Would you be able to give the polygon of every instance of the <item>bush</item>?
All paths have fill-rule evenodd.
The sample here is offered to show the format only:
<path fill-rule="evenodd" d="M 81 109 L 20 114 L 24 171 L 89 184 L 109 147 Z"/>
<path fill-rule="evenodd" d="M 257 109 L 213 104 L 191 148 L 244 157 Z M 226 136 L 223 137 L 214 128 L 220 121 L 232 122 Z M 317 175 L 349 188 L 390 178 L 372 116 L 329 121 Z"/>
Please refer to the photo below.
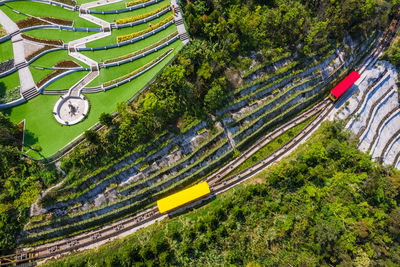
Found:
<path fill-rule="evenodd" d="M 170 5 L 168 2 L 167 4 L 150 12 L 127 18 L 120 19 L 116 20 L 116 23 L 119 24 L 124 24 L 137 21 L 154 15 L 168 8 Z"/>
<path fill-rule="evenodd" d="M 173 15 L 172 15 L 167 18 L 156 24 L 151 27 L 148 27 L 147 29 L 129 34 L 125 35 L 118 36 L 117 38 L 117 42 L 121 42 L 129 40 L 147 33 L 164 25 L 173 20 Z"/>
<path fill-rule="evenodd" d="M 136 0 L 134 1 L 128 2 L 126 3 L 126 7 L 134 6 L 139 4 L 144 3 L 151 1 L 152 0 Z"/>

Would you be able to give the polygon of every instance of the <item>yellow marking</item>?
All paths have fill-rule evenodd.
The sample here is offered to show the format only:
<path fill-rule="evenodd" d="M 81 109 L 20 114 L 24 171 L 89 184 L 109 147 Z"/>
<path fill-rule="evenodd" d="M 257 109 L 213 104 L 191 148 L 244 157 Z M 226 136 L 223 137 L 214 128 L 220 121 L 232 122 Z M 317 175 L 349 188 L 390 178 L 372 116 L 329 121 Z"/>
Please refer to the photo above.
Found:
<path fill-rule="evenodd" d="M 330 92 L 329 96 L 331 99 L 332 100 L 335 102 L 337 99 L 338 98 L 335 98 Z"/>
<path fill-rule="evenodd" d="M 207 183 L 208 182 L 203 182 L 194 186 L 193 186 L 164 198 L 157 201 L 157 205 L 160 212 L 160 213 L 164 213 L 168 211 L 172 210 L 187 203 L 197 199 L 210 193 L 210 189 Z"/>

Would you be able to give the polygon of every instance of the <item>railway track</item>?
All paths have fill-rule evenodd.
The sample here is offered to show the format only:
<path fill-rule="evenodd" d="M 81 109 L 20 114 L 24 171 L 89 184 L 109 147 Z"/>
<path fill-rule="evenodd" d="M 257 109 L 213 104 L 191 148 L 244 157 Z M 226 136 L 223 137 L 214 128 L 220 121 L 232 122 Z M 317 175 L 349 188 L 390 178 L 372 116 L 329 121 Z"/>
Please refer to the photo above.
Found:
<path fill-rule="evenodd" d="M 217 195 L 221 194 L 239 184 L 252 177 L 287 155 L 312 134 L 326 118 L 329 113 L 333 110 L 334 105 L 327 97 L 315 106 L 299 116 L 284 124 L 260 139 L 254 144 L 244 151 L 241 155 L 205 179 L 209 184 L 211 188 L 211 194 L 205 198 L 180 208 L 171 214 L 173 214 L 189 208 Z M 0 266 L 6 266 L 19 264 L 57 256 L 71 252 L 88 248 L 105 243 L 131 231 L 135 231 L 147 225 L 166 218 L 169 214 L 160 214 L 156 205 L 133 216 L 96 230 L 80 234 L 73 237 L 26 249 L 15 254 L 0 257 Z M 264 159 L 258 162 L 253 166 L 227 178 L 226 177 L 231 172 L 260 149 L 280 135 L 288 130 L 314 116 L 318 116 L 310 123 L 298 134 L 282 147 Z M 358 69 L 359 74 L 364 73 L 367 68 L 377 60 L 383 50 L 390 42 L 399 26 L 397 20 L 398 19 L 394 19 L 384 34 L 378 46 L 374 48 L 369 57 L 362 60 L 361 65 Z"/>

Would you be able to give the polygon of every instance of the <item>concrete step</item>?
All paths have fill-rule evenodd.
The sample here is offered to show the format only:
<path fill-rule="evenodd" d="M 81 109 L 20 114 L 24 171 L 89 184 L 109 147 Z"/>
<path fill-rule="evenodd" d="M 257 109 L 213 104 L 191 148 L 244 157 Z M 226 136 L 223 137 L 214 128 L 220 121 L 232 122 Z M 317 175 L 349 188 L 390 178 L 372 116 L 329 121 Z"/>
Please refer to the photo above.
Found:
<path fill-rule="evenodd" d="M 175 22 L 177 26 L 178 26 L 183 24 L 183 19 L 182 18 L 175 21 Z"/>
<path fill-rule="evenodd" d="M 16 31 L 12 33 L 11 32 L 11 37 L 13 37 L 21 33 L 21 32 L 22 31 L 18 30 Z"/>
<path fill-rule="evenodd" d="M 39 96 L 39 92 L 38 92 L 35 87 L 31 88 L 30 89 L 23 92 L 22 93 L 23 97 L 27 100 L 29 100 L 37 96 L 38 94 Z"/>
<path fill-rule="evenodd" d="M 184 33 L 180 35 L 180 39 L 183 41 L 190 39 L 189 38 L 188 34 L 186 33 Z"/>
<path fill-rule="evenodd" d="M 25 61 L 26 62 L 22 62 L 15 65 L 15 66 L 17 69 L 21 69 L 29 66 L 27 62 Z"/>

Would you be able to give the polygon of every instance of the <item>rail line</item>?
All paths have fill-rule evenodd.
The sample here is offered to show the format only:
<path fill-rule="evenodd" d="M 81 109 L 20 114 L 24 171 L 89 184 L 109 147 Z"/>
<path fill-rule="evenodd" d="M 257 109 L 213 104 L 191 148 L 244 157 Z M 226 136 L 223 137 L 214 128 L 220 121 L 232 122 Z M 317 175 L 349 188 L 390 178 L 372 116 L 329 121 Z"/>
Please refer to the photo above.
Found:
<path fill-rule="evenodd" d="M 211 197 L 221 194 L 255 175 L 290 153 L 297 145 L 303 141 L 315 131 L 333 109 L 334 105 L 327 96 L 325 99 L 304 113 L 284 124 L 260 139 L 254 144 L 247 149 L 238 157 L 205 179 L 209 184 L 211 188 L 211 194 L 205 198 L 180 208 L 171 214 L 184 210 L 200 203 Z M 68 238 L 27 249 L 14 254 L 0 257 L 0 266 L 6 266 L 29 262 L 52 257 L 92 246 L 97 243 L 106 242 L 113 239 L 118 236 L 131 230 L 136 230 L 141 228 L 148 224 L 164 219 L 169 214 L 160 214 L 156 205 L 141 212 L 134 216 L 120 220 L 117 222 L 93 231 L 79 234 L 71 238 Z M 254 154 L 260 149 L 286 131 L 303 122 L 316 115 L 318 116 L 299 133 L 282 147 L 264 159 L 258 162 L 253 166 L 225 179 L 225 178 L 233 170 Z M 398 23 L 397 18 L 400 12 L 399 12 L 386 31 L 380 41 L 377 47 L 374 48 L 369 57 L 363 59 L 361 65 L 358 69 L 360 74 L 364 73 L 368 66 L 377 60 L 383 50 L 390 42 L 398 28 Z"/>

